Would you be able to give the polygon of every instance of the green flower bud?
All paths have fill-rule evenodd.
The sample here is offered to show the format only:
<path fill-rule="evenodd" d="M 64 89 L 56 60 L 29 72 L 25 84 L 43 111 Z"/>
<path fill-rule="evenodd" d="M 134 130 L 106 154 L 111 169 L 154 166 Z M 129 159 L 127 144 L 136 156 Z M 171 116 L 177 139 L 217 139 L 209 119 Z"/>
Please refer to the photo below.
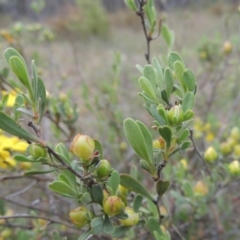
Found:
<path fill-rule="evenodd" d="M 121 224 L 125 226 L 132 226 L 137 224 L 139 220 L 139 214 L 134 212 L 134 210 L 132 208 L 128 207 L 126 207 L 125 210 L 125 212 L 128 216 L 128 218 L 123 220 L 120 219 Z"/>
<path fill-rule="evenodd" d="M 238 144 L 234 146 L 234 154 L 236 157 L 240 157 L 240 144 Z"/>
<path fill-rule="evenodd" d="M 239 128 L 235 126 L 235 127 L 232 128 L 230 135 L 230 137 L 237 141 L 238 140 L 240 139 L 240 129 Z"/>
<path fill-rule="evenodd" d="M 107 198 L 103 201 L 103 209 L 106 214 L 110 216 L 115 216 L 119 214 L 124 211 L 125 206 L 124 202 L 117 196 L 111 196 Z"/>
<path fill-rule="evenodd" d="M 82 206 L 79 207 L 70 211 L 69 216 L 71 220 L 74 224 L 76 227 L 81 228 L 90 222 L 92 218 L 92 214 L 86 207 Z"/>
<path fill-rule="evenodd" d="M 105 160 L 101 160 L 97 168 L 94 172 L 97 178 L 103 179 L 108 177 L 112 169 L 110 164 L 107 160 L 103 159 Z"/>
<path fill-rule="evenodd" d="M 228 166 L 228 168 L 231 174 L 237 176 L 235 175 L 240 175 L 240 165 L 238 160 L 235 160 L 231 162 Z"/>
<path fill-rule="evenodd" d="M 232 147 L 230 143 L 228 142 L 222 142 L 220 146 L 220 150 L 223 155 L 227 155 L 231 153 L 232 151 Z"/>
<path fill-rule="evenodd" d="M 180 105 L 176 105 L 174 106 L 168 111 L 167 112 L 167 117 L 169 122 L 172 126 L 176 126 L 180 124 L 180 123 L 184 121 L 184 113 L 182 109 L 182 106 Z"/>
<path fill-rule="evenodd" d="M 40 144 L 36 143 L 32 143 L 29 147 L 29 151 L 31 155 L 34 159 L 37 159 L 41 157 L 46 157 L 47 155 L 47 149 L 41 146 Z"/>
<path fill-rule="evenodd" d="M 204 159 L 209 162 L 213 162 L 217 159 L 218 155 L 216 151 L 213 147 L 210 147 L 205 151 L 204 155 Z"/>
<path fill-rule="evenodd" d="M 231 43 L 232 42 L 226 41 L 225 41 L 223 45 L 223 52 L 225 55 L 229 55 L 232 51 L 233 47 Z"/>
<path fill-rule="evenodd" d="M 79 157 L 83 162 L 87 163 L 91 158 L 95 149 L 95 143 L 93 139 L 86 135 L 78 134 L 77 134 L 73 140 L 70 147 L 71 152 Z"/>

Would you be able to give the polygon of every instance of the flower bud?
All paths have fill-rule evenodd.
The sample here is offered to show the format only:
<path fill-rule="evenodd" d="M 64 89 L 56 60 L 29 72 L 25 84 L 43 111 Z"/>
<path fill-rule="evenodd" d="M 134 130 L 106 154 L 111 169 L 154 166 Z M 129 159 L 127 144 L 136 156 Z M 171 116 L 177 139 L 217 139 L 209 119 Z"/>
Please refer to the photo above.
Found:
<path fill-rule="evenodd" d="M 36 143 L 32 143 L 29 147 L 29 151 L 31 155 L 34 159 L 39 159 L 37 158 L 43 157 L 43 158 L 47 156 L 47 152 L 46 148 L 42 147 L 40 144 Z"/>
<path fill-rule="evenodd" d="M 84 160 L 89 160 L 91 157 L 94 151 L 95 147 L 95 143 L 93 139 L 86 135 L 78 134 L 77 134 L 73 140 L 70 147 L 71 152 L 76 155 L 82 160 L 85 162 L 87 162 Z"/>
<path fill-rule="evenodd" d="M 167 112 L 167 117 L 169 122 L 172 126 L 176 126 L 180 124 L 180 123 L 184 121 L 184 113 L 182 109 L 182 106 L 180 105 L 176 105 L 174 106 L 168 111 Z"/>
<path fill-rule="evenodd" d="M 101 179 L 106 178 L 108 177 L 112 169 L 110 164 L 107 160 L 103 159 L 105 160 L 101 160 L 97 168 L 94 172 L 95 172 L 96 177 Z"/>
<path fill-rule="evenodd" d="M 20 169 L 23 170 L 28 170 L 32 168 L 32 163 L 28 162 L 20 162 L 19 165 Z"/>
<path fill-rule="evenodd" d="M 208 162 L 213 162 L 217 159 L 218 155 L 216 151 L 213 147 L 209 147 L 205 152 L 204 155 L 204 159 Z"/>
<path fill-rule="evenodd" d="M 194 189 L 193 189 L 196 195 L 204 196 L 208 194 L 208 187 L 204 182 L 200 181 L 198 181 L 194 187 Z"/>
<path fill-rule="evenodd" d="M 225 40 L 223 47 L 223 53 L 226 55 L 230 54 L 232 51 L 233 47 L 231 43 L 232 42 L 226 41 Z"/>
<path fill-rule="evenodd" d="M 120 220 L 121 224 L 125 226 L 132 226 L 137 224 L 139 220 L 139 214 L 134 212 L 134 210 L 132 208 L 128 207 L 126 207 L 125 210 L 125 212 L 128 216 L 129 217 L 123 220 Z"/>
<path fill-rule="evenodd" d="M 234 146 L 234 154 L 236 157 L 240 157 L 240 144 L 238 144 Z"/>
<path fill-rule="evenodd" d="M 9 239 L 13 232 L 12 229 L 8 228 L 6 229 L 5 229 L 0 233 L 0 237 L 2 237 L 2 239 Z"/>
<path fill-rule="evenodd" d="M 231 153 L 232 151 L 232 147 L 230 143 L 228 142 L 222 142 L 220 146 L 220 150 L 223 155 L 227 155 Z"/>
<path fill-rule="evenodd" d="M 161 149 L 164 150 L 166 145 L 166 144 L 165 140 L 161 137 L 159 139 L 155 139 L 153 142 L 153 148 Z"/>
<path fill-rule="evenodd" d="M 111 196 L 109 197 L 103 201 L 103 209 L 106 214 L 110 216 L 115 216 L 119 214 L 124 210 L 125 206 L 124 202 L 117 196 Z"/>
<path fill-rule="evenodd" d="M 239 128 L 235 126 L 235 127 L 232 128 L 230 135 L 230 137 L 236 140 L 237 142 L 240 138 L 240 129 Z"/>
<path fill-rule="evenodd" d="M 125 151 L 127 150 L 128 146 L 126 142 L 124 141 L 122 141 L 119 145 L 119 149 L 124 152 Z"/>
<path fill-rule="evenodd" d="M 71 220 L 74 224 L 77 227 L 81 228 L 91 221 L 92 217 L 92 215 L 90 211 L 85 207 L 83 206 L 81 206 L 75 209 L 70 211 L 69 216 Z"/>
<path fill-rule="evenodd" d="M 228 168 L 231 174 L 237 176 L 235 175 L 240 175 L 240 165 L 238 160 L 235 160 L 231 162 L 228 166 Z"/>

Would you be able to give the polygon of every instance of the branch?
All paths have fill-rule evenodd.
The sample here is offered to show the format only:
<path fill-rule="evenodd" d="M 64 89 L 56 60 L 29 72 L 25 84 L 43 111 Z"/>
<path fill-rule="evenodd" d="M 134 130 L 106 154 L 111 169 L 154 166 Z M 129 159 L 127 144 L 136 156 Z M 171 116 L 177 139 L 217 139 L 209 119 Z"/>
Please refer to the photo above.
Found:
<path fill-rule="evenodd" d="M 199 157 L 202 161 L 204 165 L 206 171 L 210 178 L 212 179 L 211 173 L 203 157 L 202 156 L 202 155 L 199 150 L 198 147 L 197 147 L 195 142 L 193 138 L 193 130 L 190 130 L 190 134 L 189 138 L 191 141 L 193 145 L 195 151 Z"/>
<path fill-rule="evenodd" d="M 145 53 L 145 57 L 149 65 L 150 63 L 150 43 L 152 39 L 150 36 L 148 36 L 145 22 L 144 17 L 144 10 L 143 8 L 146 3 L 145 0 L 138 0 L 139 6 L 139 11 L 135 13 L 141 18 L 141 22 L 143 29 L 147 44 L 147 53 Z"/>
<path fill-rule="evenodd" d="M 19 215 L 7 216 L 0 216 L 0 219 L 6 220 L 9 219 L 16 219 L 20 218 L 33 219 L 43 219 L 50 222 L 50 224 L 60 224 L 70 227 L 68 228 L 72 228 L 76 229 L 73 225 L 69 223 L 64 221 L 56 220 L 46 217 L 42 216 L 35 216 L 24 214 L 17 214 Z"/>
<path fill-rule="evenodd" d="M 46 178 L 35 176 L 28 176 L 24 175 L 24 173 L 16 175 L 12 175 L 0 177 L 0 181 L 13 180 L 15 179 L 26 178 L 34 179 L 38 181 L 51 181 L 55 180 L 51 178 Z"/>

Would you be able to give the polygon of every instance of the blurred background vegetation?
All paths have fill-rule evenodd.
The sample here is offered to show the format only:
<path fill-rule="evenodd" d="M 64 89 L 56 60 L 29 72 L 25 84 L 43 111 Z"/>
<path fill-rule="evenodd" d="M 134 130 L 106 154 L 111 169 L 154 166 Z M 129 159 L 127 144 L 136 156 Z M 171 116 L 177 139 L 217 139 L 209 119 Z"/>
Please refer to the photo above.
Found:
<path fill-rule="evenodd" d="M 139 76 L 135 64 L 146 65 L 145 55 L 146 45 L 139 18 L 126 8 L 123 0 L 53 0 L 49 1 L 39 0 L 0 0 L 0 52 L 11 46 L 19 50 L 30 66 L 30 59 L 35 59 L 39 72 L 47 87 L 52 108 L 47 110 L 53 113 L 64 112 L 68 119 L 64 119 L 65 123 L 61 128 L 70 134 L 62 134 L 61 129 L 50 121 L 44 121 L 43 132 L 45 139 L 54 141 L 59 140 L 69 145 L 73 135 L 77 132 L 89 135 L 100 140 L 103 145 L 106 159 L 109 159 L 113 166 L 120 171 L 128 171 L 133 159 L 138 159 L 127 144 L 123 134 L 122 121 L 127 117 L 141 120 L 151 128 L 152 120 L 143 109 L 141 100 L 137 94 L 139 90 L 137 83 Z M 197 99 L 195 103 L 196 121 L 194 129 L 200 151 L 204 151 L 210 144 L 220 150 L 220 143 L 226 140 L 232 128 L 240 125 L 239 113 L 240 87 L 239 79 L 240 75 L 240 50 L 239 29 L 240 25 L 237 0 L 155 0 L 160 15 L 175 34 L 175 44 L 173 48 L 181 54 L 187 66 L 193 70 L 196 76 L 198 86 Z M 190 225 L 188 217 L 189 206 L 185 204 L 186 210 L 177 206 L 174 210 L 177 216 L 176 222 L 183 223 L 187 221 L 187 225 L 182 227 L 182 232 L 186 231 L 190 239 L 240 239 L 231 237 L 237 232 L 232 232 L 224 238 L 219 235 L 222 233 L 207 223 L 218 220 L 220 216 L 208 217 L 199 214 L 199 222 L 195 222 L 194 233 L 186 229 Z M 23 197 L 18 196 L 17 200 L 30 202 L 36 200 L 40 190 L 46 192 L 47 197 L 40 194 L 39 198 L 43 206 L 48 200 L 56 203 L 54 207 L 61 206 L 62 201 L 70 205 L 70 201 L 51 195 L 43 181 L 34 189 L 36 195 L 32 194 Z M 159 38 L 151 43 L 151 56 L 165 56 L 168 52 L 168 48 L 163 39 Z M 199 178 L 199 161 L 193 152 L 189 151 L 186 157 L 189 161 L 191 171 L 190 180 L 194 175 Z M 26 183 L 26 179 L 22 179 L 19 185 L 11 185 L 9 181 L 4 181 L 4 189 L 0 189 L 2 195 L 6 196 Z M 232 214 L 234 209 L 238 209 L 240 196 L 230 197 L 234 192 L 235 185 L 226 193 L 232 204 L 227 211 Z M 182 181 L 185 175 L 178 174 L 178 162 L 173 162 L 173 168 L 166 171 L 166 176 Z M 222 221 L 226 222 L 230 219 L 236 228 L 240 226 L 239 220 L 233 220 L 238 215 L 225 214 Z M 220 212 L 215 213 L 221 215 L 224 211 L 227 202 L 219 200 Z M 232 49 L 227 53 L 222 52 L 225 44 L 230 42 Z M 61 208 L 59 214 L 67 215 L 68 209 Z M 0 69 L 4 68 L 6 64 L 1 56 Z M 80 117 L 73 122 L 73 115 L 78 112 Z M 179 186 L 179 182 L 172 186 L 173 190 Z M 179 239 L 172 229 L 174 239 Z M 217 221 L 217 228 L 222 228 L 221 224 Z M 149 179 L 145 179 L 146 184 L 150 184 Z M 52 126 L 53 134 L 48 130 Z M 215 232 L 211 235 L 213 228 Z"/>

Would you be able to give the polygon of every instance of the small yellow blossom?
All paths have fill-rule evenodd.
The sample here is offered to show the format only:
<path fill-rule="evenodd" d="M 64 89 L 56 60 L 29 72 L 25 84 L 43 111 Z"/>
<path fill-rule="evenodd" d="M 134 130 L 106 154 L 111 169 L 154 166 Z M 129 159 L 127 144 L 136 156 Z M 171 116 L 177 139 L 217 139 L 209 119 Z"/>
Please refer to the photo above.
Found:
<path fill-rule="evenodd" d="M 3 96 L 7 95 L 8 93 L 8 100 L 6 106 L 9 107 L 14 107 L 12 106 L 16 103 L 15 102 L 17 95 L 17 93 L 13 90 L 9 92 L 5 91 L 3 91 L 1 92 Z"/>
<path fill-rule="evenodd" d="M 212 142 L 214 140 L 215 136 L 213 132 L 209 131 L 208 130 L 206 137 L 205 138 L 207 142 Z"/>

